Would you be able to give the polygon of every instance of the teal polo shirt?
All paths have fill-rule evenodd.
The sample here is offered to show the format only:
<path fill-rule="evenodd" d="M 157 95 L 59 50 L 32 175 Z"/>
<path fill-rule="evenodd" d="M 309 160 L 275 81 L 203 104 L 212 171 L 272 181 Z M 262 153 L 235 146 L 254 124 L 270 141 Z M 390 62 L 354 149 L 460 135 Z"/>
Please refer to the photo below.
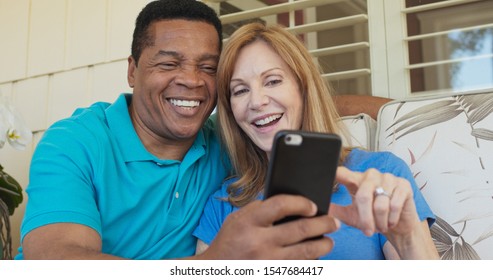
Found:
<path fill-rule="evenodd" d="M 197 225 L 208 197 L 219 187 L 229 171 L 229 164 L 220 147 L 213 119 L 207 120 L 192 146 L 182 161 L 159 159 L 147 151 L 137 136 L 127 109 L 133 95 L 123 93 L 114 104 L 97 103 L 87 108 L 79 109 L 69 118 L 57 122 L 46 131 L 36 149 L 31 162 L 29 184 L 27 188 L 28 200 L 21 230 L 21 239 L 34 228 L 54 223 L 76 223 L 91 227 L 102 237 L 103 253 L 134 259 L 153 259 L 176 258 L 194 255 L 197 239 L 191 234 Z M 23 259 L 22 246 L 16 259 Z"/>

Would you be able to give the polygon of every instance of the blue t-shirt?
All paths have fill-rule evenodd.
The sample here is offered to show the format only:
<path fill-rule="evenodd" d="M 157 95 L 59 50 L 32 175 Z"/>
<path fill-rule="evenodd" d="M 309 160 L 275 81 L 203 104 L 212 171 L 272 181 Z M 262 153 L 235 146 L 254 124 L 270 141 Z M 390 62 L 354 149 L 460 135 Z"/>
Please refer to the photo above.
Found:
<path fill-rule="evenodd" d="M 369 152 L 357 149 L 353 149 L 348 156 L 345 165 L 349 169 L 354 171 L 363 172 L 370 168 L 374 168 L 383 173 L 391 173 L 399 177 L 403 177 L 410 181 L 414 194 L 414 199 L 420 220 L 428 219 L 430 226 L 434 221 L 435 217 L 418 188 L 411 172 L 405 162 L 391 153 L 387 152 Z M 369 259 L 384 259 L 383 246 L 387 240 L 385 236 L 378 233 L 368 237 L 363 234 L 360 230 L 341 223 L 341 228 L 337 231 L 328 235 L 334 240 L 335 245 L 332 251 L 320 259 L 335 259 L 339 260 L 350 259 L 364 260 Z M 229 202 L 219 199 L 228 197 L 227 187 L 238 178 L 233 178 L 224 182 L 222 188 L 215 193 L 209 198 L 198 226 L 193 233 L 197 238 L 208 244 L 212 242 L 219 230 L 226 217 L 231 213 L 239 209 L 233 206 Z M 345 186 L 341 185 L 337 191 L 332 194 L 331 202 L 340 205 L 348 205 L 352 203 L 352 198 Z M 259 194 L 258 199 L 263 199 L 263 194 Z"/>
<path fill-rule="evenodd" d="M 30 182 L 26 190 L 29 196 L 21 231 L 21 240 L 33 229 L 53 223 L 77 223 L 93 228 L 102 237 L 102 252 L 126 258 L 139 259 L 152 259 L 175 258 L 194 255 L 197 239 L 192 235 L 208 197 L 217 190 L 229 171 L 228 158 L 223 158 L 213 119 L 208 119 L 182 161 L 160 159 L 146 150 L 133 127 L 128 110 L 132 95 L 126 94 L 119 97 L 114 104 L 97 103 L 88 108 L 76 110 L 70 118 L 57 122 L 46 131 L 33 156 L 30 172 Z M 15 259 L 23 259 L 22 247 Z"/>

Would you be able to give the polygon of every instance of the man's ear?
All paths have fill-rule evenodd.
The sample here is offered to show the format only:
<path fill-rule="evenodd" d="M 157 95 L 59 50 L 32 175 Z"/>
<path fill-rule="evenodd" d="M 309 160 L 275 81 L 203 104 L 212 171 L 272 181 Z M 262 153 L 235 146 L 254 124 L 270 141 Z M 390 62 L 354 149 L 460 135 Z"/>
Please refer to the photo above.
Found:
<path fill-rule="evenodd" d="M 137 66 L 135 59 L 131 56 L 129 56 L 128 59 L 128 64 L 127 77 L 127 81 L 130 88 L 132 88 L 134 87 L 135 77 L 134 77 Z"/>

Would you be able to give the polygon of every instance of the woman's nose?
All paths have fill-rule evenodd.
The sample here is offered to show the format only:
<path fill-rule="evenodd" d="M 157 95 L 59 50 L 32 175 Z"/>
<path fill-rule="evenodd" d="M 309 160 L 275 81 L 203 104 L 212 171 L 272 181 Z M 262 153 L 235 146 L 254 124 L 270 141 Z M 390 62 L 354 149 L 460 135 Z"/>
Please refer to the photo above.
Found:
<path fill-rule="evenodd" d="M 261 89 L 255 89 L 257 90 L 252 90 L 251 93 L 249 103 L 249 108 L 253 110 L 257 110 L 261 108 L 269 103 L 269 96 Z"/>

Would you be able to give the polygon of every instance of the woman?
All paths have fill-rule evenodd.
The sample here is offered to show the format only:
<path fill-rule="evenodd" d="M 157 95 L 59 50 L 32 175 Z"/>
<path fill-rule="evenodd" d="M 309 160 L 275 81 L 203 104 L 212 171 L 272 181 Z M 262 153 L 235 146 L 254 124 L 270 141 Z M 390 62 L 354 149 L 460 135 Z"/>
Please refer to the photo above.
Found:
<path fill-rule="evenodd" d="M 198 254 L 212 242 L 227 215 L 256 199 L 263 199 L 263 189 L 274 134 L 282 129 L 297 129 L 320 132 L 341 133 L 338 117 L 331 98 L 330 89 L 320 75 L 319 70 L 304 46 L 296 37 L 277 26 L 267 27 L 261 23 L 251 23 L 240 28 L 230 38 L 221 55 L 217 74 L 218 106 L 218 119 L 224 144 L 230 154 L 236 175 L 225 182 L 221 189 L 209 199 L 199 225 L 193 234 L 199 239 L 197 250 Z M 333 194 L 329 213 L 343 222 L 341 229 L 330 235 L 336 246 L 323 259 L 426 259 L 439 258 L 428 229 L 435 217 L 418 190 L 409 169 L 405 163 L 390 153 L 373 153 L 356 149 L 344 148 L 336 177 L 338 184 Z"/>

